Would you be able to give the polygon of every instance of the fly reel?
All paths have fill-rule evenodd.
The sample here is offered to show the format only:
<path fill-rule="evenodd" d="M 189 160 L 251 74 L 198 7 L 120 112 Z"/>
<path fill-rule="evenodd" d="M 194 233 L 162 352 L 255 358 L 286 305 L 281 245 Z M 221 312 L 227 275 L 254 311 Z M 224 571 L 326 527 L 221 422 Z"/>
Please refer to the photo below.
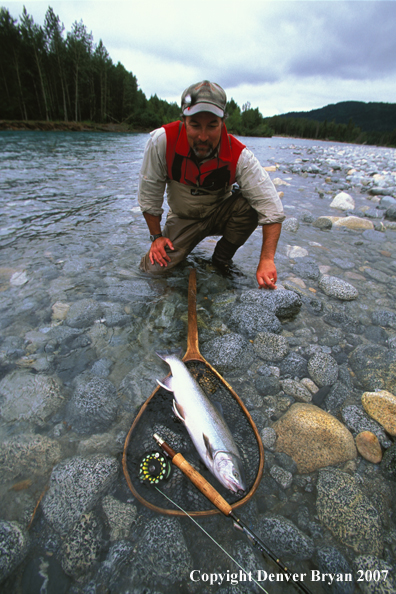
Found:
<path fill-rule="evenodd" d="M 171 462 L 165 456 L 158 452 L 152 452 L 146 455 L 145 455 L 140 464 L 139 469 L 139 479 L 142 483 L 153 484 L 153 485 L 157 484 L 161 481 L 169 478 L 172 469 Z"/>

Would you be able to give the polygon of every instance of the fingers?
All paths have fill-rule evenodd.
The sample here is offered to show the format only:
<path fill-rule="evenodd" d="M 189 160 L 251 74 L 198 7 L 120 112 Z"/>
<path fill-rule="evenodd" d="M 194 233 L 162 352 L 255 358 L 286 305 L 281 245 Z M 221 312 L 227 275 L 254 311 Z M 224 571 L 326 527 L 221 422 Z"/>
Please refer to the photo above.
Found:
<path fill-rule="evenodd" d="M 277 275 L 276 268 L 273 261 L 261 261 L 259 264 L 256 275 L 257 280 L 260 288 L 269 289 L 276 289 Z"/>
<path fill-rule="evenodd" d="M 164 237 L 160 237 L 153 242 L 150 249 L 149 256 L 151 264 L 153 265 L 157 263 L 161 266 L 166 266 L 171 260 L 170 255 L 166 252 L 166 248 L 169 248 L 170 250 L 174 250 L 173 244 L 168 238 Z"/>

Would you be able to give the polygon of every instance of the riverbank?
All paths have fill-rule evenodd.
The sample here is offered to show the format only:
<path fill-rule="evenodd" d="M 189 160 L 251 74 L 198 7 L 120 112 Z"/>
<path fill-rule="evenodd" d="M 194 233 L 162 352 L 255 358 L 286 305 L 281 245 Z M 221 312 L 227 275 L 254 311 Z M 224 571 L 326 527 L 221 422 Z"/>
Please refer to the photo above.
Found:
<path fill-rule="evenodd" d="M 134 133 L 145 132 L 146 130 L 132 128 L 132 127 L 125 123 L 109 123 L 79 122 L 49 121 L 27 120 L 29 121 L 11 120 L 0 120 L 0 131 L 70 131 L 85 132 L 89 131 L 98 132 L 111 132 Z"/>

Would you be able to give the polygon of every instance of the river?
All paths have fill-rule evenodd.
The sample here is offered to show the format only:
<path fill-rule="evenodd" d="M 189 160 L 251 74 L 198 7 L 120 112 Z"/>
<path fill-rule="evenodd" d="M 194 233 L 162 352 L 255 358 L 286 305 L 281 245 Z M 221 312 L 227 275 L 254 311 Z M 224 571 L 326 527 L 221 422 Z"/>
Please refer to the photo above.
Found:
<path fill-rule="evenodd" d="M 166 371 L 153 352 L 171 346 L 186 347 L 187 286 L 189 267 L 198 268 L 198 310 L 203 321 L 202 340 L 207 342 L 220 331 L 211 327 L 213 297 L 224 293 L 237 294 L 256 287 L 255 272 L 262 240 L 258 229 L 233 258 L 244 276 L 223 279 L 211 266 L 210 259 L 216 240 L 208 238 L 195 249 L 184 266 L 164 278 L 151 280 L 138 270 L 140 258 L 149 249 L 149 233 L 138 204 L 137 193 L 139 171 L 148 135 L 78 132 L 0 132 L 0 311 L 1 442 L 0 465 L 5 474 L 0 490 L 0 517 L 23 528 L 26 542 L 11 563 L 8 591 L 25 593 L 162 592 L 174 591 L 178 584 L 188 592 L 209 592 L 203 580 L 194 583 L 187 572 L 193 569 L 207 572 L 236 571 L 224 556 L 219 567 L 211 559 L 221 553 L 187 520 L 163 520 L 151 515 L 130 495 L 120 470 L 123 441 L 136 412 Z M 282 194 L 285 213 L 297 225 L 282 232 L 276 259 L 280 285 L 317 296 L 317 278 L 298 273 L 297 263 L 312 258 L 323 273 L 338 276 L 359 290 L 359 300 L 345 304 L 345 312 L 371 328 L 371 315 L 378 308 L 388 311 L 391 321 L 377 341 L 391 350 L 396 348 L 396 231 L 383 215 L 396 196 L 396 149 L 282 138 L 242 138 L 264 166 L 273 166 L 269 174 Z M 54 465 L 74 457 L 85 458 L 99 453 L 119 461 L 116 485 L 105 498 L 86 505 L 87 513 L 99 506 L 97 527 L 89 525 L 86 540 L 94 544 L 88 552 L 69 543 L 70 560 L 65 559 L 64 536 L 50 530 L 39 508 L 29 535 L 25 532 L 39 497 L 47 485 Z M 166 539 L 179 539 L 169 565 L 180 564 L 150 586 L 127 566 L 135 554 L 146 523 L 150 521 Z M 122 393 L 121 400 L 109 413 L 109 421 L 78 428 L 72 422 L 74 412 L 67 408 L 75 393 L 86 389 L 87 373 L 106 381 L 109 397 Z M 308 356 L 318 341 L 316 304 L 303 307 L 295 323 L 284 328 L 287 336 L 295 336 L 295 350 Z M 313 224 L 319 216 L 356 215 L 372 223 L 372 228 L 324 230 Z M 304 507 L 311 516 L 310 537 L 317 547 L 325 534 L 315 515 L 315 505 L 308 487 Z M 57 383 L 42 388 L 57 396 L 44 402 L 41 392 L 29 387 L 24 405 L 24 381 L 39 376 Z M 344 190 L 352 195 L 356 205 L 347 213 L 329 207 L 334 196 Z M 233 546 L 232 528 L 218 519 L 205 522 L 220 539 Z M 243 542 L 234 554 L 248 569 L 259 570 L 258 559 Z M 395 526 L 388 518 L 383 559 L 388 562 L 396 549 Z M 267 509 L 287 514 L 284 506 L 291 492 L 280 489 L 273 495 L 277 503 Z M 232 373 L 225 377 L 231 382 L 253 381 L 252 376 Z M 294 591 L 292 586 L 267 584 L 270 593 Z M 122 514 L 133 515 L 129 530 L 122 530 Z M 323 347 L 324 352 L 340 353 L 342 338 L 339 343 Z M 355 554 L 340 547 L 351 565 Z M 321 584 L 311 584 L 313 592 L 323 592 Z M 310 566 L 309 555 L 303 559 L 306 572 Z M 220 591 L 231 592 L 230 581 Z M 299 556 L 290 556 L 298 568 Z M 20 409 L 11 398 L 20 398 Z M 245 592 L 241 584 L 233 592 Z M 364 339 L 374 340 L 374 331 Z M 144 546 L 150 549 L 148 534 Z"/>

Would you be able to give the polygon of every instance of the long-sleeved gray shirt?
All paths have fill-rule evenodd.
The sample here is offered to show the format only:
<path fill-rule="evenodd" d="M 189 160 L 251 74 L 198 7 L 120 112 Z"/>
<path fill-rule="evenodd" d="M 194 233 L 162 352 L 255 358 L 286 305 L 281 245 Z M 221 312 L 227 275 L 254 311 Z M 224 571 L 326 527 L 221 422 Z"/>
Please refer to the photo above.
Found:
<path fill-rule="evenodd" d="M 167 189 L 167 197 L 170 208 L 170 216 L 184 216 L 180 211 L 185 207 L 185 218 L 194 218 L 191 214 L 193 210 L 193 203 L 204 199 L 200 196 L 191 197 L 188 193 L 189 187 L 170 180 L 167 174 L 166 151 L 166 133 L 164 128 L 160 128 L 151 132 L 145 151 L 139 178 L 139 188 L 138 197 L 141 210 L 155 216 L 162 216 L 165 189 Z M 241 153 L 236 166 L 236 182 L 242 191 L 243 196 L 258 213 L 258 225 L 281 223 L 285 218 L 282 204 L 277 192 L 268 174 L 261 166 L 258 160 L 249 149 L 244 148 Z M 224 196 L 226 197 L 231 194 L 231 189 Z"/>

